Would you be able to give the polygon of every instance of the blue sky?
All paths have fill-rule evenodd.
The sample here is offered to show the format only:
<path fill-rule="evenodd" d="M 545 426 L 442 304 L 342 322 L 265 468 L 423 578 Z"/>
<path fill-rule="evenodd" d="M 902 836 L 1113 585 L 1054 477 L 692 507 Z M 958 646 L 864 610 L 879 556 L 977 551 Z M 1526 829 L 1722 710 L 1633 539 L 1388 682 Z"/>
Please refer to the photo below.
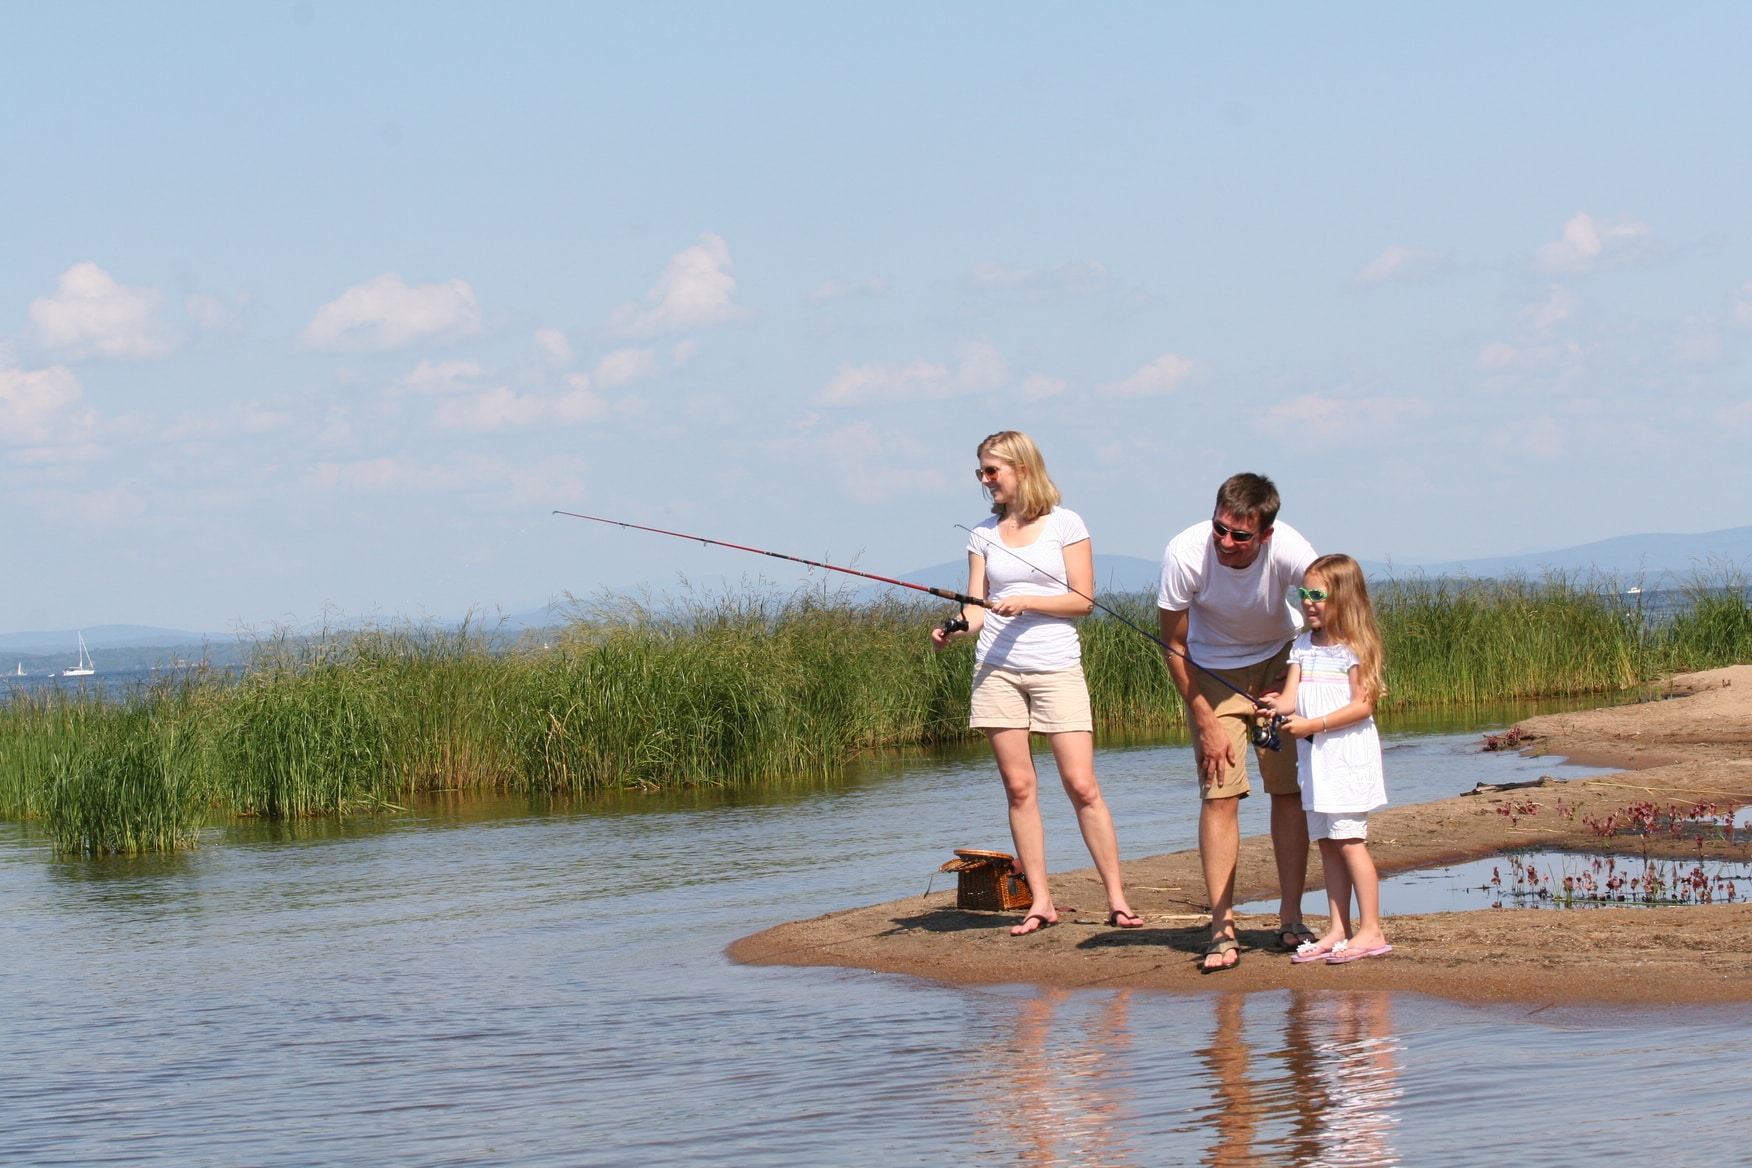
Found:
<path fill-rule="evenodd" d="M 956 558 L 984 504 L 970 473 L 977 440 L 1000 427 L 1031 431 L 1099 551 L 1146 556 L 1207 511 L 1217 481 L 1242 468 L 1274 476 L 1291 522 L 1324 549 L 1410 564 L 1542 550 L 1643 531 L 1702 531 L 1752 524 L 1744 471 L 1752 412 L 1752 74 L 1743 65 L 1752 11 L 1739 6 L 1321 6 L 311 4 L 45 4 L 8 9 L 0 42 L 0 537 L 9 553 L 6 629 L 135 622 L 193 627 L 538 606 L 558 594 L 775 571 L 763 561 L 549 517 L 562 507 L 896 573 Z"/>

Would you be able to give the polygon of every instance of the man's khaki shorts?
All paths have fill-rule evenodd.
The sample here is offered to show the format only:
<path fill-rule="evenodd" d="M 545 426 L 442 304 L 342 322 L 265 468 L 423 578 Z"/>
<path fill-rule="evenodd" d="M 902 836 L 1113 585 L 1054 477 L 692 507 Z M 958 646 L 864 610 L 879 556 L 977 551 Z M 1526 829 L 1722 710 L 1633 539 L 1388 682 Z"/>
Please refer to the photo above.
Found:
<path fill-rule="evenodd" d="M 1021 672 L 980 664 L 975 670 L 972 694 L 970 727 L 977 729 L 1022 728 L 1045 734 L 1073 731 L 1093 732 L 1091 705 L 1081 665 L 1061 671 Z"/>
<path fill-rule="evenodd" d="M 1255 721 L 1255 709 L 1249 700 L 1226 687 L 1196 667 L 1190 671 L 1200 691 L 1212 707 L 1232 744 L 1235 761 L 1213 785 L 1201 786 L 1203 799 L 1245 797 L 1251 790 L 1245 759 L 1250 744 L 1250 730 Z M 1275 795 L 1299 794 L 1296 741 L 1285 737 L 1280 752 L 1257 747 L 1255 751 L 1266 792 Z M 1277 688 L 1288 667 L 1289 642 L 1276 654 L 1261 663 L 1233 669 L 1218 669 L 1212 671 L 1255 697 Z M 1194 734 L 1195 758 L 1200 756 L 1199 741 Z"/>

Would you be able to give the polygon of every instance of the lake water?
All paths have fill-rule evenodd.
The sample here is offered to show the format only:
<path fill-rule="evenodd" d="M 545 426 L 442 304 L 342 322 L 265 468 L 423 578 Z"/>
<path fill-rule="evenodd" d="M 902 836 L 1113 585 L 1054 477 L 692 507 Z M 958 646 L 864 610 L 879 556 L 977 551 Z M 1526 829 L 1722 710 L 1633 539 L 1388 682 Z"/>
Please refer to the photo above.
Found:
<path fill-rule="evenodd" d="M 775 923 L 918 892 L 954 846 L 1007 848 L 1001 791 L 985 755 L 878 761 L 832 782 L 734 793 L 604 797 L 561 806 L 502 799 L 436 803 L 390 818 L 214 829 L 190 855 L 58 860 L 28 827 L 0 827 L 0 1164 L 882 1165 L 976 1162 L 1031 1165 L 1515 1165 L 1752 1163 L 1744 1089 L 1752 1054 L 1752 1009 L 1478 1007 L 1407 994 L 1067 992 L 1020 987 L 969 989 L 847 970 L 735 967 L 721 955 L 730 940 Z M 1191 846 L 1196 808 L 1189 750 L 1162 745 L 1102 749 L 1098 765 L 1130 856 Z M 1475 733 L 1388 737 L 1389 793 L 1407 803 L 1552 772 L 1551 761 L 1477 754 Z M 1065 799 L 1046 801 L 1053 867 L 1086 865 Z M 1263 799 L 1244 803 L 1247 831 L 1263 831 Z"/>

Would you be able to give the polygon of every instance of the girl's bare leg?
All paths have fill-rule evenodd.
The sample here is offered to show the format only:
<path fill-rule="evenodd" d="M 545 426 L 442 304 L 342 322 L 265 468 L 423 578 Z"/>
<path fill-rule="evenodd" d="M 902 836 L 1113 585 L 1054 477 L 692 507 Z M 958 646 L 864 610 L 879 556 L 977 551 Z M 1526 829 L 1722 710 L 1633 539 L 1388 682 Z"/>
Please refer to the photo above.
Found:
<path fill-rule="evenodd" d="M 1316 943 L 1318 950 L 1329 951 L 1340 941 L 1350 938 L 1349 904 L 1352 890 L 1351 881 L 1338 840 L 1320 839 L 1319 844 L 1329 909 L 1329 928 Z"/>
<path fill-rule="evenodd" d="M 1111 815 L 1102 795 L 1095 775 L 1092 731 L 1067 731 L 1051 734 L 1049 739 L 1064 788 L 1073 803 L 1080 829 L 1104 888 L 1110 912 L 1128 918 L 1137 916 L 1130 909 L 1124 893 L 1116 834 Z"/>
<path fill-rule="evenodd" d="M 1044 847 L 1044 831 L 1038 804 L 1037 777 L 1029 747 L 1029 731 L 1020 727 L 986 730 L 1006 790 L 1010 827 L 1019 862 L 1033 898 L 1028 917 L 1040 917 L 1045 923 L 1056 923 L 1058 916 L 1048 886 Z M 1012 935 L 1023 935 L 1044 926 L 1026 919 L 1012 929 Z"/>
<path fill-rule="evenodd" d="M 1335 841 L 1340 847 L 1348 881 L 1354 889 L 1358 910 L 1357 926 L 1351 937 L 1351 947 L 1369 950 L 1380 948 L 1386 944 L 1379 916 L 1379 882 L 1377 870 L 1367 849 L 1366 839 Z"/>

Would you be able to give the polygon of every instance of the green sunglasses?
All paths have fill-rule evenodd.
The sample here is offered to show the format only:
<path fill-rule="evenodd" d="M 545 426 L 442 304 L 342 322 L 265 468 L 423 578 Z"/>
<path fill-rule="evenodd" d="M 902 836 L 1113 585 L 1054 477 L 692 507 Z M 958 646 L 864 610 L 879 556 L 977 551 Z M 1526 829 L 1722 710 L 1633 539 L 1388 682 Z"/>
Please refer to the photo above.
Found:
<path fill-rule="evenodd" d="M 1302 601 L 1318 603 L 1325 601 L 1329 598 L 1330 593 L 1325 590 L 1313 589 L 1297 586 L 1293 590 Z"/>

